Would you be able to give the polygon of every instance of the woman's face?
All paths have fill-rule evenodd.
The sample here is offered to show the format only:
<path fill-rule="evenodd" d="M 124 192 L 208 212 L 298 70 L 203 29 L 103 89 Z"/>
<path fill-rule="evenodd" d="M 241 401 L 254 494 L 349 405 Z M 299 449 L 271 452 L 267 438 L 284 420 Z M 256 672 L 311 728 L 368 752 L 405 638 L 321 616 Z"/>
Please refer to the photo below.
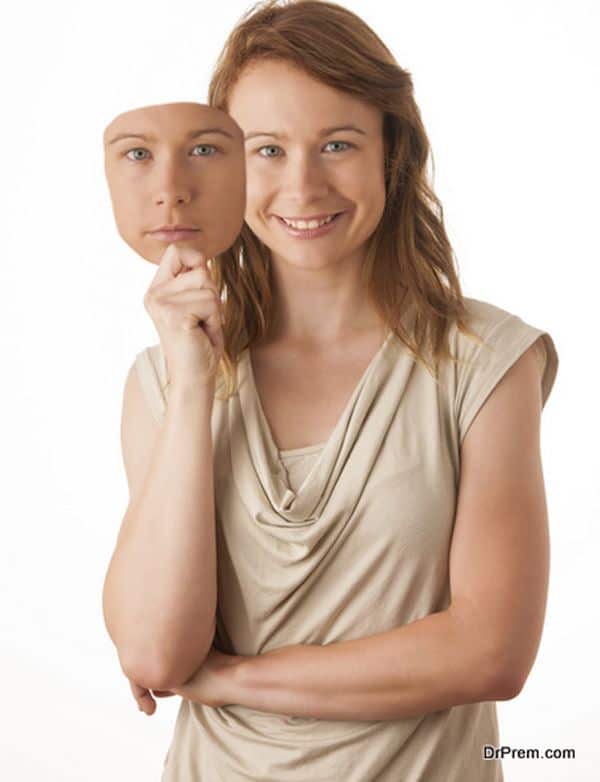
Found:
<path fill-rule="evenodd" d="M 385 206 L 383 115 L 380 110 L 318 81 L 287 62 L 253 62 L 245 68 L 229 95 L 228 112 L 244 132 L 246 161 L 246 223 L 262 242 L 270 248 L 275 262 L 284 262 L 295 266 L 318 268 L 350 259 L 362 262 L 366 242 L 378 225 Z M 341 213 L 320 235 L 312 235 L 305 225 L 295 229 L 286 226 L 282 218 L 298 220 Z"/>

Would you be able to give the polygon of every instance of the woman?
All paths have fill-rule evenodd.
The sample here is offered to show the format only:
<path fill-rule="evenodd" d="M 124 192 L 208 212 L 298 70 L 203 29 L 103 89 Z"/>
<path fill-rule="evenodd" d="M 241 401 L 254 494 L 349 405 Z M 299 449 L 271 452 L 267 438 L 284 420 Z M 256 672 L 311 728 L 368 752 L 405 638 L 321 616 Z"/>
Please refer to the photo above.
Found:
<path fill-rule="evenodd" d="M 228 111 L 245 133 L 247 176 L 246 223 L 232 250 L 214 259 L 212 269 L 218 290 L 224 292 L 222 373 L 223 389 L 212 409 L 218 597 L 215 646 L 195 673 L 160 681 L 183 697 L 162 781 L 257 780 L 279 782 L 298 780 L 484 782 L 503 780 L 500 760 L 484 758 L 484 745 L 499 746 L 495 701 L 518 695 L 533 664 L 542 631 L 548 580 L 548 532 L 539 442 L 540 415 L 556 376 L 558 357 L 550 335 L 495 305 L 462 296 L 439 202 L 427 183 L 428 142 L 413 95 L 411 78 L 371 29 L 354 14 L 332 3 L 302 1 L 258 4 L 239 22 L 225 45 L 209 88 L 209 103 Z M 163 422 L 170 401 L 164 352 L 159 344 L 138 354 L 136 367 L 156 419 Z M 144 682 L 132 683 L 146 710 L 155 708 Z"/>

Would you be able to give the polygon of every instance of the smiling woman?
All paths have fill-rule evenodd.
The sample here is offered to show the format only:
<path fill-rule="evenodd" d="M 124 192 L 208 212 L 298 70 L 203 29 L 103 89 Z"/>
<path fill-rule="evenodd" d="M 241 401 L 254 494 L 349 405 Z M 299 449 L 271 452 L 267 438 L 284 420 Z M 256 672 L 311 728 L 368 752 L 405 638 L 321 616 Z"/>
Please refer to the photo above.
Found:
<path fill-rule="evenodd" d="M 244 16 L 225 44 L 209 87 L 208 103 L 229 113 L 244 132 L 247 178 L 246 220 L 236 245 L 216 259 L 215 270 L 220 288 L 227 291 L 224 328 L 226 345 L 221 368 L 227 396 L 233 391 L 236 360 L 246 346 L 284 337 L 316 343 L 324 337 L 339 340 L 351 321 L 356 331 L 386 324 L 418 362 L 435 376 L 438 361 L 451 360 L 447 337 L 452 322 L 469 338 L 479 339 L 471 329 L 439 203 L 428 181 L 429 144 L 414 97 L 410 73 L 400 67 L 378 36 L 358 17 L 335 4 L 302 1 L 282 4 L 275 2 L 258 3 Z M 327 278 L 345 304 L 331 325 L 307 322 L 300 313 L 310 311 L 319 293 L 298 283 L 317 269 L 321 280 Z M 403 329 L 401 314 L 411 299 L 418 313 L 413 331 Z"/>
<path fill-rule="evenodd" d="M 255 5 L 231 31 L 208 88 L 210 105 L 228 112 L 243 132 L 247 178 L 245 224 L 232 248 L 214 259 L 215 280 L 223 294 L 225 349 L 212 419 L 218 600 L 214 644 L 218 651 L 192 678 L 178 659 L 186 650 L 172 643 L 164 685 L 183 695 L 162 782 L 221 779 L 283 782 L 328 779 L 350 782 L 502 782 L 501 761 L 483 758 L 483 745 L 499 745 L 495 700 L 514 698 L 529 673 L 541 631 L 547 572 L 543 485 L 539 455 L 539 416 L 555 381 L 558 359 L 551 335 L 495 305 L 462 295 L 439 203 L 428 182 L 429 144 L 414 97 L 411 77 L 364 21 L 339 5 L 315 0 L 268 1 Z M 136 364 L 152 413 L 162 425 L 169 404 L 168 377 L 160 344 L 140 352 Z"/>
<path fill-rule="evenodd" d="M 286 273 L 282 267 L 289 266 L 289 274 L 294 275 L 305 269 L 317 269 L 329 275 L 352 273 L 357 279 L 365 259 L 366 243 L 380 222 L 385 206 L 383 112 L 379 108 L 320 81 L 295 65 L 279 60 L 256 60 L 246 66 L 228 95 L 227 110 L 244 131 L 247 155 L 246 164 L 251 185 L 246 212 L 246 224 L 270 250 L 274 273 Z M 357 314 L 361 316 L 367 303 L 361 293 Z M 272 129 L 260 130 L 265 117 L 270 117 Z"/>

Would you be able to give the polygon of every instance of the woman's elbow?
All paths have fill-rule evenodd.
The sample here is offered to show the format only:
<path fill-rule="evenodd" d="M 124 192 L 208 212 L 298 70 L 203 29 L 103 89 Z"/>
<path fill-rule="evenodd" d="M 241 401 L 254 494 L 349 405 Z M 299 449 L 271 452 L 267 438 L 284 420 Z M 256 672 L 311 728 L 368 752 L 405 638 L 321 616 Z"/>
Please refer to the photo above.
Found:
<path fill-rule="evenodd" d="M 505 654 L 499 654 L 493 664 L 488 667 L 489 674 L 484 684 L 481 700 L 493 700 L 497 701 L 513 699 L 519 695 L 525 685 L 529 672 L 529 667 L 524 666 L 521 662 Z"/>
<path fill-rule="evenodd" d="M 147 689 L 158 690 L 170 690 L 174 688 L 183 686 L 202 666 L 211 648 L 214 638 L 214 625 L 210 633 L 199 640 L 194 647 L 190 644 L 181 650 L 167 654 L 145 655 L 138 655 L 123 661 L 122 667 L 129 678 Z"/>

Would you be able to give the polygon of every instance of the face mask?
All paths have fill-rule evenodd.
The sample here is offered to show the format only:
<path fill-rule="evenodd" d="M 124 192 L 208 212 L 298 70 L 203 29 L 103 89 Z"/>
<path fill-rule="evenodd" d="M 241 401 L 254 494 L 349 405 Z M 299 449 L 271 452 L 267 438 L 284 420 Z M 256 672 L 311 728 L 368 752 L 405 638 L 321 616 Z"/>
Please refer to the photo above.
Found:
<path fill-rule="evenodd" d="M 158 265 L 169 243 L 198 250 L 208 259 L 229 249 L 241 231 L 244 220 L 246 185 L 243 133 L 235 121 L 222 110 L 199 103 L 187 102 L 147 106 L 118 114 L 103 131 L 105 170 L 115 219 L 120 236 L 138 255 Z M 195 230 L 190 232 L 163 234 L 157 232 L 162 226 L 183 225 Z"/>

